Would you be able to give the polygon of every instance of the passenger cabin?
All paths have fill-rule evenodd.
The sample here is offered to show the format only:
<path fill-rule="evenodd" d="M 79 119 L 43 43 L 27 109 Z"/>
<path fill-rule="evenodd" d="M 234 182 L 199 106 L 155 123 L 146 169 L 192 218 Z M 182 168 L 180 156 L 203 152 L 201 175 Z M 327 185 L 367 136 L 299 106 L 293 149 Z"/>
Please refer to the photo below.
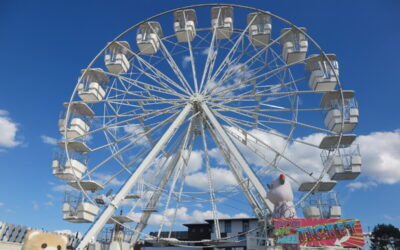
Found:
<path fill-rule="evenodd" d="M 285 28 L 281 30 L 281 35 L 285 34 L 280 40 L 282 48 L 282 56 L 284 60 L 287 64 L 291 64 L 296 62 L 300 62 L 305 60 L 308 49 L 308 42 L 306 36 L 298 30 L 294 28 Z M 301 31 L 306 32 L 306 28 L 299 28 Z"/>
<path fill-rule="evenodd" d="M 64 115 L 60 118 L 58 123 L 60 135 L 65 135 L 65 138 L 70 139 L 74 139 L 78 137 L 82 137 L 88 132 L 90 127 L 88 126 L 89 121 L 83 117 L 77 117 L 72 114 L 71 113 L 69 121 L 72 121 L 68 124 Z"/>
<path fill-rule="evenodd" d="M 94 116 L 94 111 L 90 108 L 88 104 L 83 102 L 73 102 L 69 103 L 64 103 L 63 105 L 65 109 L 69 109 L 72 114 L 79 116 L 83 116 L 90 117 Z"/>
<path fill-rule="evenodd" d="M 339 68 L 338 63 L 336 59 L 336 54 L 327 54 L 328 61 L 324 55 L 317 55 L 313 54 L 307 61 L 305 69 L 310 72 L 309 82 L 309 86 L 312 90 L 319 91 L 334 91 L 338 82 L 339 72 Z"/>
<path fill-rule="evenodd" d="M 77 180 L 79 181 L 74 181 L 68 182 L 68 185 L 80 191 L 82 190 L 87 191 L 93 192 L 99 191 L 104 189 L 104 186 L 98 182 L 93 180 Z"/>
<path fill-rule="evenodd" d="M 139 48 L 141 54 L 149 55 L 154 54 L 157 52 L 160 47 L 160 42 L 161 42 L 160 38 L 164 36 L 163 35 L 160 23 L 151 21 L 140 25 L 138 31 L 136 38 L 138 48 Z"/>
<path fill-rule="evenodd" d="M 80 157 L 80 159 L 76 159 L 70 158 L 69 160 L 65 154 L 57 153 L 59 154 L 56 154 L 53 161 L 52 162 L 52 170 L 54 176 L 62 180 L 68 180 L 68 181 L 82 178 L 83 173 L 86 171 L 87 167 L 87 158 L 85 157 Z M 72 158 L 75 155 L 71 155 Z"/>
<path fill-rule="evenodd" d="M 229 6 L 222 6 L 220 7 L 214 7 L 211 9 L 212 25 L 213 30 L 215 33 L 215 37 L 217 40 L 228 39 L 230 38 L 233 32 L 233 8 Z"/>
<path fill-rule="evenodd" d="M 94 102 L 102 100 L 105 96 L 106 92 L 105 89 L 105 85 L 109 80 L 109 79 L 101 68 L 96 68 L 92 69 L 82 70 L 81 73 L 83 74 L 77 88 L 79 97 L 85 102 Z"/>
<path fill-rule="evenodd" d="M 69 152 L 74 153 L 78 153 L 83 154 L 88 153 L 92 151 L 86 144 L 84 141 L 80 140 L 74 140 L 72 141 L 63 141 L 56 143 L 61 147 L 62 147 L 68 151 Z"/>
<path fill-rule="evenodd" d="M 353 180 L 359 176 L 361 172 L 361 167 L 362 163 L 360 151 L 358 145 L 352 145 L 346 148 L 340 148 L 335 155 L 335 151 L 325 150 L 321 152 L 321 156 L 324 166 L 328 168 L 327 172 L 332 180 Z"/>
<path fill-rule="evenodd" d="M 174 31 L 175 31 L 178 42 L 189 42 L 193 41 L 193 40 L 196 35 L 196 24 L 197 22 L 196 13 L 193 9 L 190 9 L 186 10 L 181 10 L 174 12 Z"/>
<path fill-rule="evenodd" d="M 130 63 L 129 62 L 128 57 L 131 52 L 131 48 L 128 42 L 124 41 L 117 41 L 109 43 L 108 42 L 107 48 L 105 51 L 105 64 L 110 73 L 117 74 L 122 74 L 127 73 L 130 67 Z"/>
<path fill-rule="evenodd" d="M 319 193 L 310 195 L 305 201 L 303 201 L 301 205 L 303 212 L 304 217 L 308 219 L 322 219 L 320 218 L 329 219 L 337 219 L 341 217 L 341 207 L 339 203 L 337 193 L 332 191 L 327 193 Z"/>
<path fill-rule="evenodd" d="M 271 16 L 265 13 L 250 13 L 247 17 L 247 24 L 251 24 L 249 28 L 249 39 L 253 46 L 265 46 L 269 43 L 271 36 L 272 25 L 271 24 Z"/>
<path fill-rule="evenodd" d="M 298 189 L 298 191 L 303 192 L 308 192 L 312 191 L 313 193 L 322 192 L 326 192 L 330 191 L 335 187 L 336 183 L 335 181 L 325 181 L 323 180 L 319 182 L 312 181 L 310 182 L 305 182 L 301 183 Z"/>
<path fill-rule="evenodd" d="M 113 215 L 115 216 L 111 216 L 111 217 L 107 222 L 107 224 L 121 224 L 134 222 L 134 220 L 130 217 L 127 215 Z"/>
<path fill-rule="evenodd" d="M 321 157 L 323 162 L 326 167 L 329 167 L 328 172 L 332 180 L 351 180 L 356 178 L 360 174 L 361 170 L 361 157 L 359 149 L 357 145 L 352 145 L 357 136 L 353 134 L 348 135 L 327 136 L 320 142 L 319 148 L 325 150 L 321 152 Z"/>
<path fill-rule="evenodd" d="M 357 103 L 354 97 L 354 91 L 332 91 L 324 94 L 320 106 L 328 109 L 325 115 L 324 123 L 327 128 L 333 131 L 338 132 L 352 132 L 358 123 L 359 112 Z"/>
<path fill-rule="evenodd" d="M 90 223 L 94 221 L 100 209 L 96 206 L 89 202 L 82 194 L 78 195 L 74 194 L 71 192 L 66 192 L 62 209 L 63 211 L 63 219 L 70 222 L 77 223 Z"/>

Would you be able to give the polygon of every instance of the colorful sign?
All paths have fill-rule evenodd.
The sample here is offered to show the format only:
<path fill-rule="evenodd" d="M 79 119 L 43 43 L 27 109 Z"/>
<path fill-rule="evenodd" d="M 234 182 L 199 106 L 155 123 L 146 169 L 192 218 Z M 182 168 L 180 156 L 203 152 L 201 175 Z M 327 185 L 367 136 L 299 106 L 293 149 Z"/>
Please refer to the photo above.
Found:
<path fill-rule="evenodd" d="M 332 246 L 355 247 L 362 247 L 365 245 L 360 221 L 353 219 L 274 219 L 273 222 L 274 229 L 275 243 L 283 245 L 289 244 L 293 245 L 314 246 Z"/>

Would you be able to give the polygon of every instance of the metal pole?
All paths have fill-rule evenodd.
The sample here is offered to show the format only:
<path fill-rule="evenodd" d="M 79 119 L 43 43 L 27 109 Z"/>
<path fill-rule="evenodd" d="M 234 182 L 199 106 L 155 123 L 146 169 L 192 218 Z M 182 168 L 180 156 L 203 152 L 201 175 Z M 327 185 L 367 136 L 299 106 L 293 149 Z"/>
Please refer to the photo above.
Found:
<path fill-rule="evenodd" d="M 248 177 L 251 182 L 269 211 L 271 213 L 273 212 L 274 206 L 271 201 L 267 198 L 267 193 L 262 184 L 253 171 L 249 166 L 247 162 L 234 144 L 229 137 L 223 128 L 209 108 L 204 101 L 201 105 L 202 109 L 207 117 L 208 117 L 211 123 L 217 131 L 225 143 L 232 154 L 237 160 L 239 164 Z"/>
<path fill-rule="evenodd" d="M 169 140 L 175 133 L 177 129 L 181 126 L 185 118 L 188 114 L 192 108 L 191 104 L 187 104 L 185 107 L 156 144 L 139 166 L 118 192 L 114 198 L 103 212 L 96 221 L 87 232 L 77 247 L 77 250 L 83 250 L 91 241 L 95 241 L 95 238 L 100 231 L 104 226 L 112 215 L 122 202 L 144 172 L 151 164 L 159 152 L 163 149 L 165 145 Z"/>

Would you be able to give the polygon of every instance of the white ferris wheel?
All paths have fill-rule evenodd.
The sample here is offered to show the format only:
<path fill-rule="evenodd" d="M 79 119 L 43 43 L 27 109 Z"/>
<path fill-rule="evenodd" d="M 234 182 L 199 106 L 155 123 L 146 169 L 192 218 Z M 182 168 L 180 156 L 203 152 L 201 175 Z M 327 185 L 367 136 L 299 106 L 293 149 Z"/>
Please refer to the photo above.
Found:
<path fill-rule="evenodd" d="M 59 122 L 59 127 L 64 139 L 59 143 L 60 150 L 53 162 L 53 174 L 75 189 L 77 193 L 66 193 L 63 208 L 64 219 L 71 222 L 92 224 L 77 248 L 82 249 L 109 223 L 122 225 L 131 231 L 130 243 L 134 244 L 139 238 L 150 237 L 145 229 L 150 223 L 151 231 L 159 233 L 151 236 L 159 239 L 162 232 L 172 232 L 181 226 L 182 212 L 189 216 L 194 211 L 208 211 L 210 220 L 214 221 L 215 238 L 223 241 L 217 221 L 227 215 L 244 213 L 262 220 L 272 212 L 273 206 L 267 195 L 267 184 L 277 175 L 284 173 L 295 188 L 295 205 L 300 208 L 315 193 L 332 191 L 337 181 L 355 179 L 360 173 L 361 160 L 357 146 L 352 144 L 356 136 L 351 133 L 358 122 L 358 110 L 353 91 L 344 90 L 339 80 L 339 69 L 335 54 L 326 54 L 305 30 L 278 16 L 263 10 L 237 5 L 206 4 L 179 8 L 156 15 L 133 26 L 108 43 L 81 73 L 71 97 Z M 299 148 L 308 148 L 321 158 L 317 168 L 294 155 Z M 306 207 L 304 215 L 311 217 L 319 212 Z M 309 135 L 316 135 L 314 139 L 307 139 Z"/>

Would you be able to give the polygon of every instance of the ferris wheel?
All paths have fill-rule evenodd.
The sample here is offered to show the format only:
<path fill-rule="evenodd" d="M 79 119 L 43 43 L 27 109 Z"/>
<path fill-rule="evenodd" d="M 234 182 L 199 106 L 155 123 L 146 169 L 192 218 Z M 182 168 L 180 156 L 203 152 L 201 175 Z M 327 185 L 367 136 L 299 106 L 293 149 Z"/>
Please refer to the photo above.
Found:
<path fill-rule="evenodd" d="M 344 90 L 339 80 L 339 69 L 335 54 L 328 54 L 308 35 L 307 30 L 267 11 L 239 5 L 206 4 L 175 9 L 156 15 L 129 28 L 107 44 L 81 73 L 71 97 L 59 121 L 59 126 L 63 139 L 59 144 L 60 150 L 53 161 L 53 174 L 70 185 L 76 192 L 66 193 L 63 208 L 64 219 L 71 222 L 92 224 L 77 248 L 82 249 L 99 234 L 106 224 L 122 225 L 133 233 L 129 237 L 130 244 L 135 244 L 140 237 L 150 237 L 146 228 L 157 233 L 150 236 L 159 239 L 164 232 L 171 232 L 180 228 L 182 223 L 200 214 L 213 221 L 215 239 L 223 240 L 218 220 L 227 216 L 240 215 L 254 216 L 261 221 L 273 211 L 273 205 L 268 198 L 267 185 L 276 175 L 284 174 L 296 189 L 296 206 L 300 208 L 313 194 L 332 191 L 337 181 L 354 179 L 360 174 L 361 160 L 358 148 L 353 143 L 357 135 L 351 134 L 358 122 L 358 110 L 353 91 Z M 307 161 L 308 155 L 300 155 L 301 149 L 322 159 L 318 163 Z M 315 217 L 318 211 L 306 207 L 304 216 Z M 172 244 L 184 244 L 167 236 L 163 239 Z"/>

